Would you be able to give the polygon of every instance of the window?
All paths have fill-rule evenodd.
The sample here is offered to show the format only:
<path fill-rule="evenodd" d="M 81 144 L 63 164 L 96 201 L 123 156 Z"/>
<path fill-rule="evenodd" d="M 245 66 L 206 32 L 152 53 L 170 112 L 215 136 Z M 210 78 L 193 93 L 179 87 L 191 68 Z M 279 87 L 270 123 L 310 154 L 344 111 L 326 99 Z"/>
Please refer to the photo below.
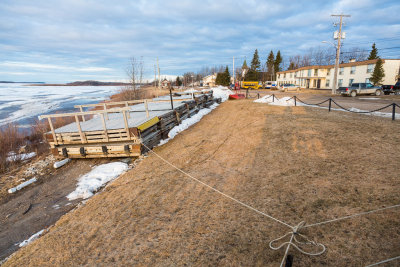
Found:
<path fill-rule="evenodd" d="M 313 70 L 309 69 L 308 70 L 308 75 L 306 76 L 311 77 L 311 71 Z"/>
<path fill-rule="evenodd" d="M 330 85 L 330 80 L 328 78 L 326 81 L 326 87 L 329 87 Z"/>
<path fill-rule="evenodd" d="M 313 81 L 313 87 L 317 87 L 317 80 L 315 78 Z"/>
<path fill-rule="evenodd" d="M 283 78 L 286 78 L 286 74 L 287 73 L 283 74 Z"/>
<path fill-rule="evenodd" d="M 314 76 L 318 76 L 318 69 L 314 69 Z"/>
<path fill-rule="evenodd" d="M 339 70 L 339 75 L 343 75 L 344 73 L 344 67 L 341 67 Z"/>
<path fill-rule="evenodd" d="M 352 66 L 351 69 L 350 75 L 351 74 L 355 74 L 356 72 L 356 66 Z"/>
<path fill-rule="evenodd" d="M 340 88 L 343 84 L 343 79 L 339 79 L 338 81 L 338 85 Z"/>
<path fill-rule="evenodd" d="M 374 64 L 368 64 L 367 69 L 367 73 L 369 73 L 373 72 Z"/>
<path fill-rule="evenodd" d="M 366 78 L 365 81 L 365 83 L 370 83 L 370 79 L 368 78 Z"/>
<path fill-rule="evenodd" d="M 355 79 L 349 79 L 349 86 L 351 86 L 353 84 L 354 80 Z"/>
<path fill-rule="evenodd" d="M 327 76 L 331 75 L 330 74 L 331 69 L 327 69 Z"/>
<path fill-rule="evenodd" d="M 297 76 L 297 72 L 295 72 L 294 75 L 295 79 Z"/>

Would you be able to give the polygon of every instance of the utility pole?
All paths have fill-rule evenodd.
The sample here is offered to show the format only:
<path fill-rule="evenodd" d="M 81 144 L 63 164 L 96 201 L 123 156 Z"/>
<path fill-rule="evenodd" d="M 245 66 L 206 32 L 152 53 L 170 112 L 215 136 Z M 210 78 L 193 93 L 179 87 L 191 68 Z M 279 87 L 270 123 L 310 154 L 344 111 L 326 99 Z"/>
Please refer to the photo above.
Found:
<path fill-rule="evenodd" d="M 336 48 L 336 57 L 335 62 L 334 77 L 333 82 L 332 93 L 333 95 L 336 94 L 337 83 L 339 63 L 340 57 L 340 52 L 342 35 L 342 31 L 343 17 L 351 17 L 350 15 L 346 15 L 340 14 L 342 15 L 332 15 L 330 16 L 336 17 L 340 17 L 339 27 L 339 31 L 337 37 L 338 42 Z M 335 23 L 334 26 L 337 26 L 337 23 Z"/>
<path fill-rule="evenodd" d="M 158 87 L 159 91 L 161 87 L 161 80 L 160 73 L 159 60 L 157 56 L 157 61 L 158 75 Z"/>
<path fill-rule="evenodd" d="M 233 84 L 235 84 L 235 58 L 233 55 Z"/>

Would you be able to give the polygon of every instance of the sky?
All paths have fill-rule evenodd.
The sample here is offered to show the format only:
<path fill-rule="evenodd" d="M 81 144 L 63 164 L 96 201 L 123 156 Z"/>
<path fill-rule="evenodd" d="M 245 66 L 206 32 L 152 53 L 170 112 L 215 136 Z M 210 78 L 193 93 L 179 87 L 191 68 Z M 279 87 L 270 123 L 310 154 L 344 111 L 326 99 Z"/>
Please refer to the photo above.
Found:
<path fill-rule="evenodd" d="M 40 81 L 50 83 L 58 83 L 87 80 L 112 81 L 123 81 L 128 78 L 126 71 L 131 58 L 143 61 L 146 81 L 154 79 L 154 66 L 158 57 L 162 77 L 170 78 L 191 71 L 195 72 L 206 66 L 228 65 L 232 69 L 232 58 L 235 57 L 235 67 L 240 66 L 245 58 L 250 62 L 255 49 L 258 49 L 261 61 L 265 61 L 270 50 L 280 50 L 285 60 L 292 55 L 304 53 L 311 47 L 331 46 L 320 41 L 333 41 L 334 22 L 338 20 L 330 14 L 350 14 L 351 18 L 345 18 L 346 39 L 343 43 L 345 47 L 359 47 L 366 50 L 370 49 L 372 42 L 376 42 L 382 58 L 400 58 L 400 1 L 396 0 L 385 1 L 359 0 L 322 1 L 304 0 L 297 1 L 287 0 L 274 1 L 264 0 L 231 1 L 225 0 L 204 0 L 200 1 L 182 0 L 122 0 L 116 1 L 94 0 L 2 0 L 0 4 L 0 81 Z"/>

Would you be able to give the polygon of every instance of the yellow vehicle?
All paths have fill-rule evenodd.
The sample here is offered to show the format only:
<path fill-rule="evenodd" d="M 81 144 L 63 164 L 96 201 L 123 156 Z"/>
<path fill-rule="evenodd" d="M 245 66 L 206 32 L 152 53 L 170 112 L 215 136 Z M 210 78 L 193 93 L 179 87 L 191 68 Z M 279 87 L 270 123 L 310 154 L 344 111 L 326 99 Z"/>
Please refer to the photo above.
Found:
<path fill-rule="evenodd" d="M 243 81 L 241 85 L 242 88 L 245 89 L 257 89 L 255 90 L 262 88 L 262 84 L 261 84 L 257 81 Z"/>

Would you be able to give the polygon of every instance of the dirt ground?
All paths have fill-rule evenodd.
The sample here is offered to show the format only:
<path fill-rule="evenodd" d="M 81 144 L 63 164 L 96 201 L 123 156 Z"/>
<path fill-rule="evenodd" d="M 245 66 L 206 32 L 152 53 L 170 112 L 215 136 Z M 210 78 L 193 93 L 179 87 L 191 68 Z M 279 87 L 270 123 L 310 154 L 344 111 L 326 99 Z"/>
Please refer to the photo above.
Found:
<path fill-rule="evenodd" d="M 400 139 L 400 121 L 376 117 L 304 107 L 281 107 L 244 101 L 227 101 L 194 126 L 179 135 L 165 145 L 156 148 L 155 152 L 186 172 L 217 189 L 291 225 L 304 221 L 312 223 L 400 203 L 399 185 Z M 190 179 L 155 156 L 151 154 L 136 167 L 113 182 L 83 205 L 65 215 L 42 237 L 13 255 L 3 266 L 48 266 L 52 265 L 73 266 L 79 265 L 92 266 L 180 266 L 184 265 L 207 266 L 279 266 L 285 250 L 273 251 L 268 246 L 270 241 L 285 234 L 288 228 L 239 205 Z M 302 230 L 308 237 L 327 246 L 327 250 L 322 256 L 306 256 L 292 249 L 289 254 L 294 255 L 294 266 L 362 266 L 400 255 L 400 212 L 398 208 Z"/>
<path fill-rule="evenodd" d="M 81 175 L 91 170 L 91 166 L 100 162 L 99 160 L 89 160 L 73 161 L 61 168 L 56 170 L 52 167 L 55 160 L 52 156 L 42 157 L 24 165 L 19 169 L 0 178 L 1 187 L 0 194 L 0 260 L 8 256 L 19 248 L 18 244 L 27 239 L 35 233 L 52 225 L 63 215 L 75 207 L 80 201 L 68 201 L 66 196 L 76 188 L 77 180 Z M 22 183 L 24 176 L 26 181 L 32 177 L 36 177 L 38 181 L 16 193 L 12 194 L 7 194 L 7 189 Z"/>

